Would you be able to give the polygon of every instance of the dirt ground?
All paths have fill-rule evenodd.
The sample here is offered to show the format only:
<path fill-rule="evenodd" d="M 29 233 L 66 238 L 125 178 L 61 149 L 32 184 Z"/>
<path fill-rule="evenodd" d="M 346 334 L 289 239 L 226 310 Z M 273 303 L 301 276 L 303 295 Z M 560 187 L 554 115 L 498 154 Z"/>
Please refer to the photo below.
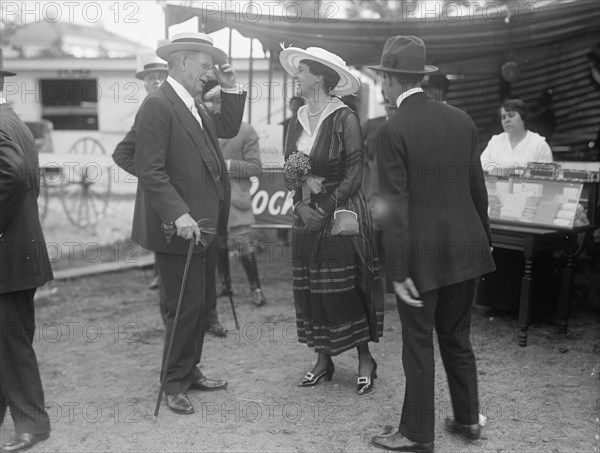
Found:
<path fill-rule="evenodd" d="M 311 367 L 316 354 L 296 340 L 291 284 L 291 268 L 286 247 L 271 245 L 261 257 L 259 267 L 268 304 L 261 308 L 253 307 L 240 263 L 232 262 L 234 297 L 241 329 L 236 330 L 227 298 L 218 299 L 218 314 L 230 333 L 224 339 L 208 336 L 204 349 L 202 368 L 207 377 L 228 379 L 227 391 L 189 393 L 196 412 L 186 416 L 171 413 L 163 402 L 157 422 L 152 415 L 159 387 L 159 372 L 164 332 L 158 309 L 157 292 L 147 288 L 152 276 L 152 270 L 137 270 L 52 282 L 38 291 L 36 349 L 45 391 L 47 409 L 52 423 L 51 438 L 32 449 L 37 452 L 323 452 L 353 452 L 380 451 L 368 444 L 371 436 L 396 430 L 404 389 L 404 377 L 401 365 L 401 330 L 394 299 L 387 296 L 384 337 L 370 348 L 379 365 L 374 392 L 362 397 L 355 394 L 358 363 L 354 350 L 335 358 L 336 370 L 333 381 L 302 389 L 295 384 Z M 599 448 L 599 317 L 591 310 L 577 304 L 570 319 L 568 335 L 561 335 L 555 326 L 534 323 L 529 330 L 529 345 L 523 349 L 516 343 L 517 323 L 513 318 L 485 318 L 481 307 L 474 307 L 472 339 L 478 362 L 481 410 L 489 419 L 481 439 L 471 444 L 444 432 L 441 422 L 451 413 L 448 390 L 440 359 L 436 354 L 436 452 L 597 452 Z M 48 227 L 47 240 L 62 244 L 78 236 L 81 244 L 103 241 L 102 234 L 110 234 L 109 241 L 122 239 L 124 229 L 120 227 L 103 228 L 91 233 Z M 13 432 L 11 419 L 0 428 L 0 442 Z M 127 215 L 116 216 L 111 223 L 128 227 Z M 65 253 L 54 267 L 82 264 L 78 261 L 65 263 Z"/>

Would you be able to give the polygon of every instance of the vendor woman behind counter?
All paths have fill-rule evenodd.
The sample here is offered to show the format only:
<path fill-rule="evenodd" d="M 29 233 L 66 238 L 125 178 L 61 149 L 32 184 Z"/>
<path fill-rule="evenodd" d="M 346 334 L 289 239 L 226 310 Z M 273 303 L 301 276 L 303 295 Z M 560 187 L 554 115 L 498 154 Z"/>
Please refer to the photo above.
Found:
<path fill-rule="evenodd" d="M 493 136 L 481 156 L 481 163 L 484 170 L 491 173 L 498 169 L 523 168 L 528 162 L 540 162 L 547 163 L 553 161 L 552 152 L 544 137 L 527 129 L 530 118 L 530 111 L 523 101 L 517 99 L 505 100 L 500 109 L 500 117 L 502 126 L 505 132 Z M 497 268 L 496 272 L 485 276 L 481 282 L 478 294 L 478 304 L 489 307 L 484 314 L 488 316 L 516 313 L 519 305 L 520 285 L 524 265 L 521 252 L 495 248 L 493 254 Z M 535 257 L 534 280 L 552 281 L 553 265 L 552 253 L 542 253 Z M 544 300 L 544 304 L 533 305 L 542 311 L 538 316 L 544 318 L 550 315 L 556 302 L 552 294 L 557 289 L 548 284 L 539 288 L 534 295 L 534 300 Z"/>
<path fill-rule="evenodd" d="M 490 172 L 497 168 L 505 169 L 517 167 L 523 167 L 530 162 L 553 162 L 551 150 L 544 137 L 527 129 L 530 118 L 530 112 L 526 104 L 517 98 L 504 101 L 500 108 L 500 118 L 504 132 L 493 136 L 481 156 L 481 163 L 484 170 Z"/>

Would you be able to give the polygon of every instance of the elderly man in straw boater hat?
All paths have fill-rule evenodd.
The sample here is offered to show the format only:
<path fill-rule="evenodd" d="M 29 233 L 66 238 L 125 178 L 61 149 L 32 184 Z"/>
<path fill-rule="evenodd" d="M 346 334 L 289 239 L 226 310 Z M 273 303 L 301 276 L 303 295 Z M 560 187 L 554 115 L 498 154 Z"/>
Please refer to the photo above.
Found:
<path fill-rule="evenodd" d="M 142 69 L 135 74 L 136 78 L 143 81 L 147 94 L 150 94 L 157 90 L 166 79 L 168 75 L 168 68 L 166 62 L 154 54 L 141 54 L 140 57 L 143 63 Z M 135 128 L 132 127 L 121 142 L 117 146 L 112 156 L 116 164 L 122 169 L 135 176 L 135 160 L 134 156 L 135 150 Z M 159 282 L 158 268 L 155 263 L 154 270 L 154 277 L 149 288 L 154 289 L 158 288 Z M 164 322 L 166 320 L 164 311 L 161 304 L 161 313 Z"/>
<path fill-rule="evenodd" d="M 437 332 L 439 347 L 449 384 L 454 418 L 446 419 L 446 429 L 470 439 L 477 439 L 480 435 L 476 363 L 470 340 L 470 321 L 476 278 L 495 269 L 490 250 L 491 239 L 487 209 L 487 193 L 479 157 L 478 132 L 471 118 L 459 109 L 427 98 L 420 86 L 423 76 L 438 69 L 426 64 L 426 50 L 423 40 L 412 36 L 396 36 L 385 42 L 380 65 L 369 67 L 379 72 L 385 97 L 399 108 L 396 113 L 378 129 L 377 146 L 380 151 L 377 157 L 381 191 L 385 208 L 384 233 L 387 254 L 386 267 L 387 280 L 392 284 L 402 325 L 403 347 L 402 359 L 406 380 L 404 402 L 398 431 L 388 436 L 372 437 L 374 446 L 394 451 L 433 451 L 435 411 L 434 385 L 433 328 Z"/>
<path fill-rule="evenodd" d="M 0 246 L 2 261 L 0 268 L 0 426 L 9 407 L 15 430 L 14 438 L 1 440 L 0 451 L 5 452 L 23 451 L 48 438 L 50 431 L 50 421 L 44 406 L 44 393 L 33 343 L 35 328 L 35 316 L 34 297 L 37 288 L 52 280 L 53 276 L 39 219 L 37 201 L 40 186 L 39 181 L 38 154 L 34 138 L 27 127 L 6 102 L 3 96 L 4 77 L 17 75 L 3 70 L 2 55 L 0 48 L 0 203 L 2 207 L 0 218 Z"/>
<path fill-rule="evenodd" d="M 234 69 L 226 63 L 227 55 L 213 45 L 213 38 L 203 33 L 182 33 L 173 37 L 172 41 L 158 48 L 156 54 L 168 62 L 169 76 L 159 89 L 145 99 L 136 117 L 135 164 L 138 182 L 132 233 L 132 239 L 147 249 L 155 251 L 161 279 L 161 298 L 166 310 L 166 332 L 163 359 L 165 363 L 181 287 L 189 239 L 196 243 L 190 266 L 179 319 L 169 362 L 165 364 L 167 404 L 172 411 L 181 414 L 192 414 L 194 410 L 186 392 L 191 389 L 213 390 L 226 388 L 226 381 L 205 378 L 199 368 L 206 326 L 205 318 L 210 301 L 216 297 L 215 280 L 216 255 L 214 235 L 203 235 L 197 222 L 208 218 L 219 234 L 226 234 L 230 197 L 230 185 L 226 166 L 219 149 L 218 138 L 232 138 L 239 132 L 246 96 L 236 88 Z M 216 121 L 211 120 L 203 105 L 195 103 L 194 98 L 203 92 L 205 85 L 215 78 L 221 86 L 221 112 Z M 162 230 L 176 230 L 176 235 L 168 240 Z"/>

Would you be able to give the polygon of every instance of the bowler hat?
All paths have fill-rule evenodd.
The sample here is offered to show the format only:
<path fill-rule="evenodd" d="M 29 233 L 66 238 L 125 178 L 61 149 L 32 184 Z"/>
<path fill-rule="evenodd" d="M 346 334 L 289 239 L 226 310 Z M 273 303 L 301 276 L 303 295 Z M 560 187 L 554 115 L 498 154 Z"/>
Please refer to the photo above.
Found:
<path fill-rule="evenodd" d="M 195 32 L 189 33 L 181 33 L 174 35 L 171 41 L 159 47 L 156 51 L 157 55 L 164 60 L 168 60 L 170 54 L 177 51 L 187 51 L 204 52 L 212 56 L 215 64 L 223 64 L 227 62 L 227 54 L 213 45 L 213 38 L 204 33 Z"/>
<path fill-rule="evenodd" d="M 11 76 L 15 76 L 16 74 L 17 73 L 6 71 L 4 71 L 3 62 L 3 57 L 2 50 L 0 47 L 0 76 L 5 77 Z"/>
<path fill-rule="evenodd" d="M 381 64 L 376 66 L 366 66 L 374 70 L 385 72 L 415 74 L 425 74 L 437 71 L 438 67 L 425 64 L 426 58 L 426 50 L 425 43 L 420 38 L 413 36 L 396 36 L 387 40 L 382 53 Z"/>

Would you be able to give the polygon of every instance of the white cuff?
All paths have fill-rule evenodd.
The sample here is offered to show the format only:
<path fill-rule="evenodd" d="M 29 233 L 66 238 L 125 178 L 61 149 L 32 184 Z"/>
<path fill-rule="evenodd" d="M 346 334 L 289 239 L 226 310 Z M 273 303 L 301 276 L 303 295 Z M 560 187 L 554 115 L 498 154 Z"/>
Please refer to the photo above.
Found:
<path fill-rule="evenodd" d="M 237 82 L 236 82 L 234 87 L 232 88 L 227 88 L 221 87 L 221 91 L 226 93 L 233 94 L 241 94 L 243 91 L 241 85 Z"/>

